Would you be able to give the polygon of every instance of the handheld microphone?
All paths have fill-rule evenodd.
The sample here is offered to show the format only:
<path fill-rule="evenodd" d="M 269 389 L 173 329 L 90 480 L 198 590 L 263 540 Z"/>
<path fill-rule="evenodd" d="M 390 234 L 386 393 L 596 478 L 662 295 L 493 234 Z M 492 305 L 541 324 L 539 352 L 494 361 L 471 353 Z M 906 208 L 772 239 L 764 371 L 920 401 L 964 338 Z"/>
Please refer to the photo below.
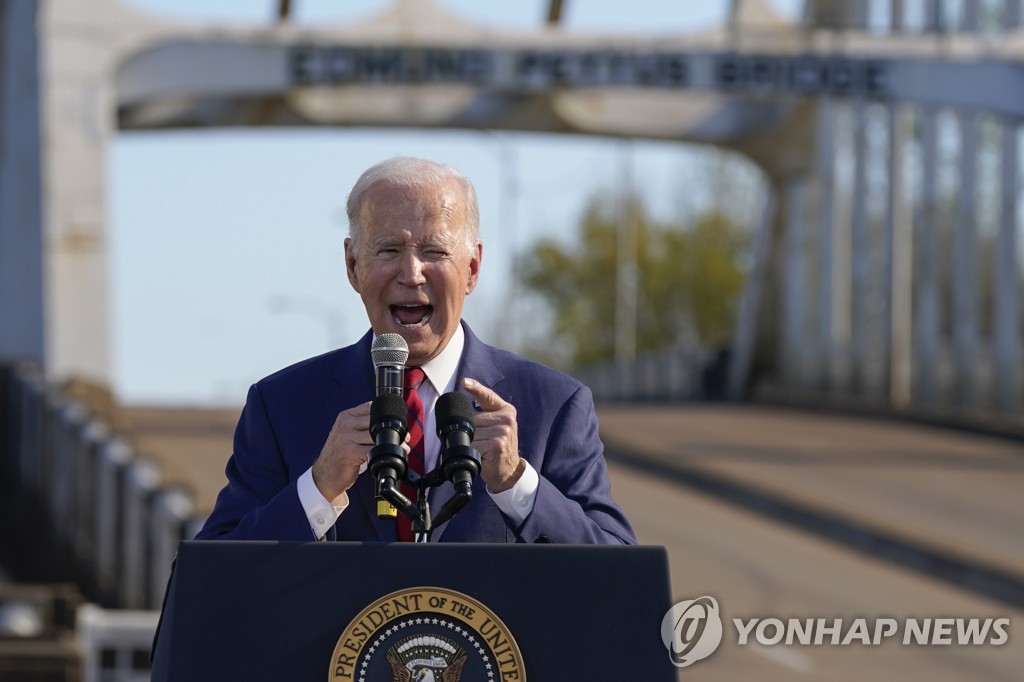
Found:
<path fill-rule="evenodd" d="M 375 395 L 379 397 L 386 395 L 397 396 L 402 405 L 400 414 L 404 424 L 406 409 L 404 403 L 401 399 L 403 395 L 405 364 L 408 358 L 409 352 L 407 343 L 403 337 L 395 333 L 385 333 L 374 338 L 371 348 L 371 355 L 375 370 Z M 396 519 L 398 510 L 380 494 L 381 481 L 379 477 L 376 496 L 378 519 Z M 371 415 L 371 430 L 375 420 Z M 402 440 L 406 436 L 403 430 Z"/>
<path fill-rule="evenodd" d="M 403 395 L 405 365 L 408 359 L 409 351 L 407 343 L 403 337 L 395 333 L 388 333 L 377 336 L 374 340 L 371 347 L 371 354 L 376 374 L 376 395 L 391 394 Z"/>
<path fill-rule="evenodd" d="M 384 497 L 383 492 L 394 490 L 405 475 L 407 468 L 407 462 L 405 453 L 401 446 L 405 439 L 408 429 L 406 416 L 407 408 L 402 397 L 393 393 L 385 393 L 376 397 L 371 404 L 370 433 L 375 443 L 369 454 L 369 469 L 376 482 L 375 495 L 377 499 L 377 514 L 379 519 L 395 519 L 398 510 Z"/>
<path fill-rule="evenodd" d="M 475 432 L 474 411 L 469 400 L 464 394 L 457 392 L 450 392 L 439 397 L 435 407 L 437 434 L 442 443 L 441 466 L 445 478 L 455 484 L 456 492 L 471 495 L 472 482 L 479 473 L 481 454 L 471 446 Z"/>

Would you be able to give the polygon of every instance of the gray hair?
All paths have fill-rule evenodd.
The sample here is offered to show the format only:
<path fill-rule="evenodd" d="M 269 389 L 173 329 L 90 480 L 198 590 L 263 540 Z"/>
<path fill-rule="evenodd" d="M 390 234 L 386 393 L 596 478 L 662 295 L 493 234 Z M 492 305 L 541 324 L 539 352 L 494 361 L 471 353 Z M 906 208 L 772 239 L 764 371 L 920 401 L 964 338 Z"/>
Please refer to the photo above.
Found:
<path fill-rule="evenodd" d="M 472 252 L 479 241 L 479 209 L 476 191 L 471 181 L 454 167 L 425 159 L 410 157 L 395 157 L 378 163 L 368 169 L 359 177 L 347 199 L 347 214 L 349 222 L 349 235 L 353 249 L 359 250 L 363 229 L 360 219 L 363 202 L 369 189 L 379 183 L 400 187 L 417 188 L 429 187 L 446 182 L 453 181 L 463 188 L 465 195 L 465 236 L 467 248 Z"/>

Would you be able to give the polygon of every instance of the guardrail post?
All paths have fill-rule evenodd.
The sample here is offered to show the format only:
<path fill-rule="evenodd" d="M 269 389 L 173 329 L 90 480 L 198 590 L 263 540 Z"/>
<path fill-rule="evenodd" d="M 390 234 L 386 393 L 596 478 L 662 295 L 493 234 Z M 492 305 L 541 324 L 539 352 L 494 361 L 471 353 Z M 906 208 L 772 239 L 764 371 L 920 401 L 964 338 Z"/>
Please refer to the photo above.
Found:
<path fill-rule="evenodd" d="M 153 499 L 150 528 L 151 546 L 151 557 L 148 605 L 153 608 L 158 608 L 162 603 L 166 587 L 170 576 L 171 568 L 179 543 L 188 537 L 191 521 L 195 506 L 190 492 L 183 487 L 177 486 L 159 490 Z"/>
<path fill-rule="evenodd" d="M 100 573 L 99 566 L 99 512 L 105 502 L 100 495 L 99 485 L 100 471 L 100 453 L 110 436 L 110 431 L 106 424 L 90 418 L 81 428 L 78 434 L 79 440 L 79 474 L 77 480 L 76 506 L 74 514 L 77 518 L 74 545 L 75 552 L 80 561 L 84 562 L 90 574 L 90 579 L 98 586 Z"/>
<path fill-rule="evenodd" d="M 124 506 L 121 522 L 123 535 L 121 570 L 122 588 L 122 605 L 128 608 L 145 608 L 151 591 L 148 584 L 151 574 L 149 567 L 152 559 L 149 516 L 153 497 L 160 484 L 161 475 L 157 466 L 149 460 L 139 459 L 123 469 L 121 492 L 123 496 Z"/>
<path fill-rule="evenodd" d="M 73 546 L 78 520 L 76 516 L 79 467 L 79 452 L 77 435 L 87 422 L 88 413 L 82 405 L 51 395 L 48 408 L 50 452 L 50 465 L 47 487 L 55 541 L 62 553 L 64 548 Z"/>
<path fill-rule="evenodd" d="M 125 513 L 125 504 L 121 482 L 124 477 L 124 471 L 132 461 L 133 451 L 126 442 L 116 437 L 104 442 L 99 448 L 97 456 L 96 489 L 97 506 L 94 517 L 96 541 L 95 550 L 98 588 L 106 601 L 122 605 L 124 584 L 120 577 L 120 562 L 124 545 L 122 520 Z"/>

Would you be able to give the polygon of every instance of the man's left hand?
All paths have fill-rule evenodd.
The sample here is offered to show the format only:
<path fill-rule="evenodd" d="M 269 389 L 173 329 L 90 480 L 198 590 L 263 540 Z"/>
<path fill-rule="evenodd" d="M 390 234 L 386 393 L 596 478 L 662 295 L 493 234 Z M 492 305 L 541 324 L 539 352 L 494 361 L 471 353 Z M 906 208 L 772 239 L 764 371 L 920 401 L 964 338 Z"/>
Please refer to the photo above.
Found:
<path fill-rule="evenodd" d="M 503 492 L 513 487 L 522 475 L 525 468 L 525 461 L 519 456 L 517 414 L 514 406 L 504 400 L 489 388 L 471 379 L 463 379 L 463 386 L 473 397 L 482 410 L 476 413 L 474 421 L 476 429 L 473 445 L 481 452 L 481 477 L 491 493 Z"/>

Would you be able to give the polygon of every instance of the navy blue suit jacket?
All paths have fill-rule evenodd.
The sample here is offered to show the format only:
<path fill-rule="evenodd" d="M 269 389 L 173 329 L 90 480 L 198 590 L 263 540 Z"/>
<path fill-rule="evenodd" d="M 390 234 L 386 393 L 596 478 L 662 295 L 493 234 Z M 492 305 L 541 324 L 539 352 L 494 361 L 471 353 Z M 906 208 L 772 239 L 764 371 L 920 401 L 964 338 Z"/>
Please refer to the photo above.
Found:
<path fill-rule="evenodd" d="M 559 372 L 480 342 L 464 323 L 467 338 L 456 385 L 466 376 L 486 385 L 517 408 L 520 452 L 539 473 L 540 483 L 533 512 L 516 528 L 486 493 L 482 479 L 475 480 L 472 500 L 455 518 L 434 529 L 432 541 L 473 542 L 636 543 L 634 532 L 620 508 L 613 502 L 591 392 L 583 384 Z M 374 398 L 375 376 L 370 356 L 372 333 L 367 333 L 358 343 L 293 365 L 259 381 L 251 388 L 235 434 L 234 451 L 227 466 L 228 485 L 220 492 L 215 507 L 197 539 L 284 540 L 315 540 L 297 493 L 296 480 L 311 466 L 319 454 L 338 413 Z M 396 541 L 395 522 L 377 520 L 372 477 L 364 472 L 348 492 L 350 501 L 327 539 L 351 541 Z M 436 513 L 452 493 L 449 484 L 430 490 L 431 509 Z"/>

